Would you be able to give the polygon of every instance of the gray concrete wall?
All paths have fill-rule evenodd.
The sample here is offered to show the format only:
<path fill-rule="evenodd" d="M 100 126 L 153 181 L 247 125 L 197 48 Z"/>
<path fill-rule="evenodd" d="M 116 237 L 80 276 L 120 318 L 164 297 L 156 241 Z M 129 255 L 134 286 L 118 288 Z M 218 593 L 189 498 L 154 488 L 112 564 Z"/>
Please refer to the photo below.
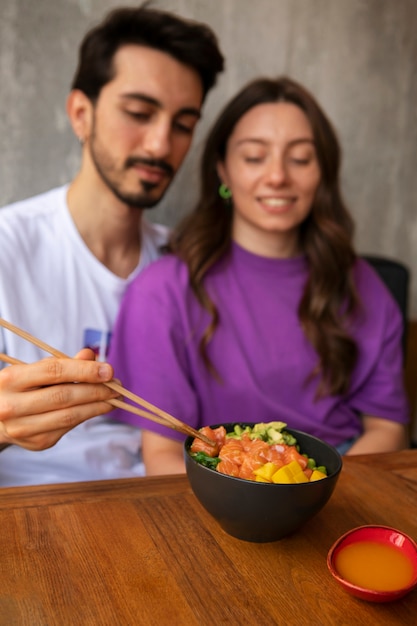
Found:
<path fill-rule="evenodd" d="M 360 252 L 376 253 L 399 258 L 413 270 L 411 313 L 417 319 L 417 176 L 415 172 L 417 164 L 417 1 L 407 0 L 159 0 L 154 5 L 210 24 L 217 33 L 227 59 L 227 71 L 207 101 L 204 119 L 195 138 L 194 147 L 177 180 L 159 209 L 154 212 L 155 219 L 172 225 L 191 206 L 196 192 L 197 159 L 205 132 L 222 104 L 248 80 L 260 74 L 273 75 L 285 73 L 302 82 L 317 96 L 337 128 L 344 150 L 343 183 L 345 195 L 357 223 L 357 246 Z M 110 8 L 120 3 L 109 0 L 0 0 L 0 205 L 23 198 L 69 180 L 76 171 L 79 160 L 79 149 L 65 116 L 65 100 L 76 62 L 77 46 L 84 32 Z"/>

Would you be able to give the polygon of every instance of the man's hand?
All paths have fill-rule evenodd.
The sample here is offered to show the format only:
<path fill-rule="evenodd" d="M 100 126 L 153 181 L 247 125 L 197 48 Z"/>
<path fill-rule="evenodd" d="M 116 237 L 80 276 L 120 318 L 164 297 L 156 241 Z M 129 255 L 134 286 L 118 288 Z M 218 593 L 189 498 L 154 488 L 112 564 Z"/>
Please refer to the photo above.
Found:
<path fill-rule="evenodd" d="M 51 447 L 66 433 L 79 424 L 92 417 L 109 412 L 113 408 L 107 401 L 119 395 L 101 383 L 110 381 L 113 376 L 113 368 L 108 364 L 94 361 L 94 353 L 88 349 L 83 349 L 72 359 L 46 358 L 35 363 L 9 366 L 0 371 L 0 449 L 12 443 L 31 450 L 41 450 Z"/>

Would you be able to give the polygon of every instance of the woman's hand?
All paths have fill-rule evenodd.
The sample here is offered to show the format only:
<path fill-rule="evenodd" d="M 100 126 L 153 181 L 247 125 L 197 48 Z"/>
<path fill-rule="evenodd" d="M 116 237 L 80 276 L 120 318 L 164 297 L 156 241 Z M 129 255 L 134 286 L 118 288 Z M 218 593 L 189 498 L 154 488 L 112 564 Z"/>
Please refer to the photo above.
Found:
<path fill-rule="evenodd" d="M 110 381 L 113 377 L 113 368 L 108 364 L 95 361 L 94 352 L 88 349 L 83 349 L 72 359 L 46 358 L 34 363 L 9 366 L 0 371 L 0 449 L 12 443 L 31 450 L 41 450 L 51 447 L 66 433 L 79 424 L 92 417 L 109 412 L 113 408 L 107 401 L 119 395 L 101 383 Z"/>
<path fill-rule="evenodd" d="M 183 454 L 183 443 L 162 436 L 145 429 L 142 433 L 142 452 L 147 476 L 154 475 L 179 474 L 185 473 L 185 464 Z"/>

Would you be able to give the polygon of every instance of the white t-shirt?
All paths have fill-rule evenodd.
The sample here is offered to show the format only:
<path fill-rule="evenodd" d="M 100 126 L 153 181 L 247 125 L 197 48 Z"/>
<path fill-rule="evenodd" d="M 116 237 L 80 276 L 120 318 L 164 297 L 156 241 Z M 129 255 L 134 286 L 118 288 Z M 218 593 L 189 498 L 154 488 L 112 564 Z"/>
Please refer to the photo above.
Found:
<path fill-rule="evenodd" d="M 67 185 L 0 209 L 0 316 L 72 357 L 84 346 L 94 347 L 101 359 L 105 358 L 109 338 L 121 299 L 128 284 L 145 266 L 160 256 L 160 247 L 166 242 L 168 230 L 165 226 L 151 224 L 142 218 L 142 248 L 140 262 L 128 279 L 119 278 L 101 264 L 84 243 L 70 215 L 66 201 Z M 11 446 L 0 453 L 0 486 L 8 486 L 116 478 L 144 475 L 144 468 L 141 456 L 141 433 L 139 429 L 114 422 L 107 415 L 89 420 L 70 431 L 52 448 L 38 452 L 31 452 L 17 446 Z M 0 333 L 0 351 L 27 362 L 33 362 L 48 355 L 28 342 L 1 328 Z"/>

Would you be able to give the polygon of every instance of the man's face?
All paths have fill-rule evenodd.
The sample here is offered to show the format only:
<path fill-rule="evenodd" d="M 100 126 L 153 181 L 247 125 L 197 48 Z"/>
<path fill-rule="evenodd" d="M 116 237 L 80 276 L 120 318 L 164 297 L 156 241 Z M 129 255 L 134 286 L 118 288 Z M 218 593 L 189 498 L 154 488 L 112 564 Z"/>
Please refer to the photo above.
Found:
<path fill-rule="evenodd" d="M 103 87 L 94 108 L 90 135 L 87 139 L 91 159 L 101 180 L 123 203 L 139 208 L 149 208 L 159 202 L 181 164 L 190 146 L 195 126 L 199 118 L 203 97 L 202 82 L 197 72 L 165 53 L 154 49 L 135 45 L 128 45 L 119 49 L 114 58 L 115 77 Z"/>

